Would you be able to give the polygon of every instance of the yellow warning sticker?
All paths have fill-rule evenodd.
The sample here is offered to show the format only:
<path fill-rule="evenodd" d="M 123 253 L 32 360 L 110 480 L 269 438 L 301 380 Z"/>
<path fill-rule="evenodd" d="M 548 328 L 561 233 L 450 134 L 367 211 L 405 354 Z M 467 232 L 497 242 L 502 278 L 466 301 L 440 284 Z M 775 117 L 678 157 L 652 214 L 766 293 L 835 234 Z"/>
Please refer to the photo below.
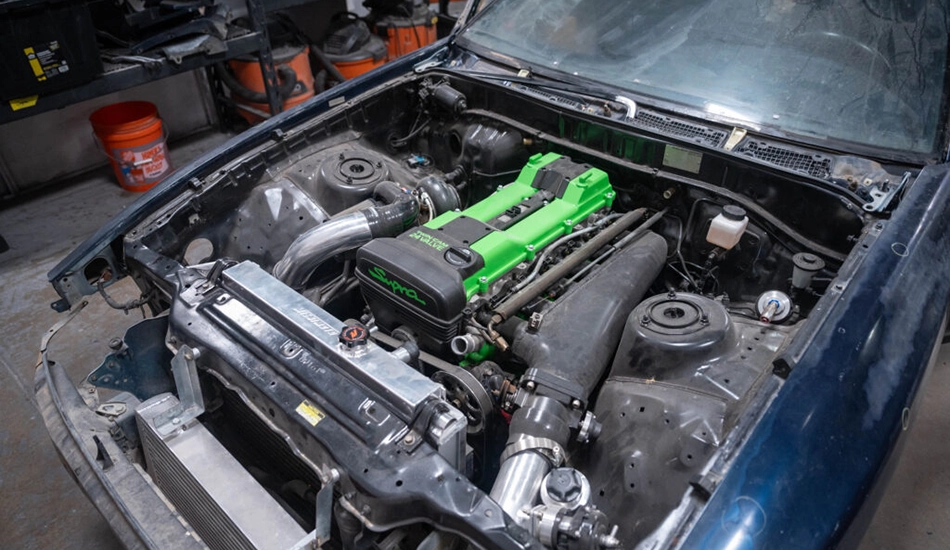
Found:
<path fill-rule="evenodd" d="M 301 416 L 313 426 L 316 426 L 321 420 L 325 418 L 325 414 L 319 409 L 308 401 L 304 400 L 295 410 Z"/>
<path fill-rule="evenodd" d="M 68 61 L 57 40 L 51 42 L 44 42 L 40 45 L 23 48 L 23 51 L 28 61 L 34 75 L 38 81 L 42 82 L 46 80 L 70 72 L 70 67 Z"/>
<path fill-rule="evenodd" d="M 39 96 L 35 95 L 28 97 L 10 100 L 9 103 L 12 110 L 15 111 L 35 106 L 38 100 Z"/>

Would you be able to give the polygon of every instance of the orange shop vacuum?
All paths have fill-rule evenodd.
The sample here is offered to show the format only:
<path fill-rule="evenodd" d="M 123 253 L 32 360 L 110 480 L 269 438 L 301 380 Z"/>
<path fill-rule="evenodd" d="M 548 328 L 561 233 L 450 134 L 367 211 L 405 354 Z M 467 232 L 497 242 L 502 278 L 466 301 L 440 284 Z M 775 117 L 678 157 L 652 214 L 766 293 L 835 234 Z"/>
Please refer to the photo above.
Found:
<path fill-rule="evenodd" d="M 278 82 L 278 96 L 281 101 L 282 109 L 286 110 L 303 102 L 315 95 L 314 78 L 309 59 L 309 42 L 289 18 L 275 14 L 267 19 L 267 30 L 271 45 L 274 67 Z M 215 67 L 217 76 L 230 91 L 230 98 L 239 114 L 252 125 L 259 122 L 271 115 L 259 59 L 255 54 L 249 54 L 229 61 L 227 65 L 219 64 Z M 239 19 L 235 22 L 242 26 L 250 26 L 247 22 Z"/>
<path fill-rule="evenodd" d="M 231 98 L 239 114 L 251 124 L 260 122 L 271 115 L 267 99 L 259 58 L 249 54 L 229 61 L 227 68 L 220 64 L 216 67 L 217 75 L 230 91 Z M 278 96 L 282 101 L 283 111 L 301 103 L 314 96 L 314 79 L 310 66 L 308 45 L 287 44 L 272 49 L 275 71 L 278 78 Z"/>
<path fill-rule="evenodd" d="M 418 3 L 402 2 L 391 6 L 375 8 L 374 14 L 380 12 L 381 16 L 377 17 L 375 27 L 378 34 L 384 37 L 387 43 L 388 60 L 392 60 L 433 43 L 437 40 L 437 27 L 438 17 L 426 3 Z"/>
<path fill-rule="evenodd" d="M 334 16 L 325 40 L 323 50 L 326 56 L 347 80 L 357 77 L 384 64 L 387 60 L 388 48 L 382 38 L 371 33 L 366 23 L 353 13 L 343 12 Z"/>

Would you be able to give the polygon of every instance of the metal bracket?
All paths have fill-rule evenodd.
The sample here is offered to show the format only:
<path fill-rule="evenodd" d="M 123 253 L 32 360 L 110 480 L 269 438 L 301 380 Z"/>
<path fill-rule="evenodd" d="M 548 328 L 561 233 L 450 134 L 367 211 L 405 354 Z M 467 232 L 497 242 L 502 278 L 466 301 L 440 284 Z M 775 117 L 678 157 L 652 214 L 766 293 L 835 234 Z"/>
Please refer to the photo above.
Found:
<path fill-rule="evenodd" d="M 334 495 L 334 489 L 340 477 L 340 473 L 335 468 L 331 468 L 326 480 L 317 494 L 315 504 L 316 511 L 315 522 L 315 529 L 309 533 L 289 550 L 313 550 L 321 548 L 331 539 L 331 532 Z M 321 480 L 324 475 L 320 474 Z"/>
<path fill-rule="evenodd" d="M 87 376 L 87 382 L 97 387 L 131 392 L 140 399 L 144 400 L 154 395 L 171 391 L 174 385 L 166 370 L 172 355 L 163 343 L 168 327 L 167 317 L 156 317 L 139 322 L 128 329 L 123 340 L 118 340 L 114 351 L 105 357 L 102 363 Z"/>
<path fill-rule="evenodd" d="M 160 436 L 164 437 L 171 434 L 204 412 L 205 408 L 197 372 L 196 360 L 199 355 L 199 350 L 182 345 L 171 362 L 179 403 L 154 419 L 154 425 Z"/>
<path fill-rule="evenodd" d="M 330 474 L 330 479 L 323 484 L 316 497 L 316 512 L 314 536 L 314 542 L 317 547 L 321 547 L 330 540 L 331 534 L 333 499 L 333 494 L 335 486 L 340 477 L 339 472 L 335 469 L 331 469 Z"/>
<path fill-rule="evenodd" d="M 872 199 L 871 201 L 863 205 L 864 210 L 870 212 L 880 212 L 887 208 L 894 197 L 902 190 L 909 180 L 911 176 L 911 172 L 905 172 L 900 183 L 881 189 L 875 188 L 868 191 Z"/>
<path fill-rule="evenodd" d="M 276 115 L 282 111 L 282 99 L 278 94 L 278 80 L 273 59 L 266 21 L 266 11 L 262 0 L 246 0 L 252 30 L 259 36 L 259 48 L 257 53 L 263 77 L 268 106 L 272 115 Z"/>
<path fill-rule="evenodd" d="M 430 69 L 440 66 L 444 63 L 443 54 L 439 53 L 430 57 L 425 60 L 418 63 L 413 67 L 413 73 L 420 74 Z"/>

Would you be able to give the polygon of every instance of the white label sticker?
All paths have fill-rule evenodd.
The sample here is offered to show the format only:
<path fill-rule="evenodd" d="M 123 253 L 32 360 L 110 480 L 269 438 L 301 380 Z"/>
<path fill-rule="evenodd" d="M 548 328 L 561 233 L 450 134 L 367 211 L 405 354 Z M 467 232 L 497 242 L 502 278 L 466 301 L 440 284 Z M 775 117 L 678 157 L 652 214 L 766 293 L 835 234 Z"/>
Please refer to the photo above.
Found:
<path fill-rule="evenodd" d="M 697 174 L 699 173 L 703 155 L 702 153 L 692 151 L 670 145 L 667 145 L 664 152 L 663 165 L 669 167 Z"/>

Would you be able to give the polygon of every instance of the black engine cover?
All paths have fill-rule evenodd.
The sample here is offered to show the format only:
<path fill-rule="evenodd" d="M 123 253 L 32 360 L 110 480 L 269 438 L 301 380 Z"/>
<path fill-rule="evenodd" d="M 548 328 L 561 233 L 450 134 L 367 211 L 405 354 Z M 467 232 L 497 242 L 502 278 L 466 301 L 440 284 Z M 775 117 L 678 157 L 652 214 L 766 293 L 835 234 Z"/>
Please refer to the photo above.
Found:
<path fill-rule="evenodd" d="M 373 240 L 358 250 L 356 273 L 363 295 L 373 312 L 378 326 L 387 332 L 403 324 L 417 332 L 420 346 L 431 351 L 446 351 L 450 340 L 457 335 L 467 300 L 463 279 L 483 267 L 482 257 L 463 244 L 444 234 L 439 235 L 441 242 L 447 245 L 442 253 L 434 254 L 431 246 L 405 234 L 397 238 L 382 238 Z M 419 228 L 412 233 L 425 232 L 426 228 Z"/>

